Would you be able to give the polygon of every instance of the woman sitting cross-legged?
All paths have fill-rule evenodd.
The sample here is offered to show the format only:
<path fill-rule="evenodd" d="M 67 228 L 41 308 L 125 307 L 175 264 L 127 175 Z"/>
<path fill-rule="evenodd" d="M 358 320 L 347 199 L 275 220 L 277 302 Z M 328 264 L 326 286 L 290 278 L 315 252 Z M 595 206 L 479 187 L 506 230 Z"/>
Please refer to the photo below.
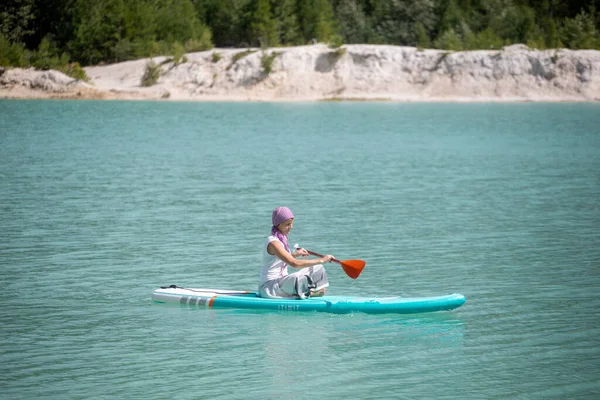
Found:
<path fill-rule="evenodd" d="M 305 299 L 311 296 L 324 296 L 325 288 L 329 286 L 326 272 L 323 264 L 331 261 L 334 257 L 330 254 L 316 259 L 299 259 L 295 257 L 306 257 L 310 254 L 304 249 L 300 248 L 291 253 L 288 243 L 288 235 L 293 227 L 294 215 L 288 207 L 278 207 L 273 211 L 271 233 L 262 249 L 263 257 L 259 287 L 259 293 L 261 297 L 270 298 L 296 298 Z M 288 275 L 288 266 L 299 270 Z"/>

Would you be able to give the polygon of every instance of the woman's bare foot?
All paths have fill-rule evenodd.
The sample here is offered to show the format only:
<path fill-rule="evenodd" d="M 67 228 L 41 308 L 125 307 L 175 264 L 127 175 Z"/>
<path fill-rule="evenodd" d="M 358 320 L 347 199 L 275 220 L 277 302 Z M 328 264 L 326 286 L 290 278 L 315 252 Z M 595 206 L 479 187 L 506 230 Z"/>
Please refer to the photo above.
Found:
<path fill-rule="evenodd" d="M 325 293 L 326 289 L 324 287 L 323 289 L 316 291 L 310 291 L 310 297 L 321 297 L 325 295 Z"/>

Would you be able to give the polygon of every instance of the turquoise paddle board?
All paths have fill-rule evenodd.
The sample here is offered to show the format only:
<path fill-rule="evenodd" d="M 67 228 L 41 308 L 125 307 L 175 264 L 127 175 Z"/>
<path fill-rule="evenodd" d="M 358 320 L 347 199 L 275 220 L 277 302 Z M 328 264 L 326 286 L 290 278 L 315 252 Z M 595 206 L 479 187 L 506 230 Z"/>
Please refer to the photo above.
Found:
<path fill-rule="evenodd" d="M 372 314 L 393 313 L 403 314 L 431 312 L 455 309 L 464 304 L 466 300 L 462 294 L 453 294 L 431 297 L 401 297 L 397 296 L 383 297 L 333 296 L 327 296 L 304 299 L 271 299 L 258 297 L 257 292 L 228 290 L 181 288 L 171 284 L 171 286 L 158 288 L 152 294 L 152 298 L 155 302 L 164 303 L 177 303 L 185 305 L 209 308 L 229 308 L 290 311 L 315 311 L 333 313 L 343 313 L 360 312 Z"/>

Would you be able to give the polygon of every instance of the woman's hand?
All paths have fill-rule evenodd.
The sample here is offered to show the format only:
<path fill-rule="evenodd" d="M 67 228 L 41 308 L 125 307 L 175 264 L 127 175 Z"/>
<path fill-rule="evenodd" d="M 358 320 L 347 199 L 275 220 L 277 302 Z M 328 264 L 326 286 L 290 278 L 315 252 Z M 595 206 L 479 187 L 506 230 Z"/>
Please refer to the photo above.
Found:
<path fill-rule="evenodd" d="M 331 260 L 335 258 L 333 255 L 328 254 L 328 255 L 323 256 L 320 260 L 320 263 L 324 264 L 330 262 L 331 262 Z"/>
<path fill-rule="evenodd" d="M 284 248 L 282 243 L 274 240 L 275 241 L 270 242 L 267 248 L 269 253 L 274 255 L 278 258 L 294 268 L 303 268 L 320 264 L 324 264 L 330 262 L 335 257 L 331 255 L 327 255 L 319 258 L 304 260 L 297 259 L 296 257 L 306 257 L 310 255 L 308 251 L 296 245 L 294 247 L 296 251 L 292 253 L 289 252 Z"/>
<path fill-rule="evenodd" d="M 301 248 L 297 248 L 293 255 L 295 256 L 293 257 L 299 257 L 299 256 L 303 257 L 307 257 L 309 254 L 306 249 Z"/>

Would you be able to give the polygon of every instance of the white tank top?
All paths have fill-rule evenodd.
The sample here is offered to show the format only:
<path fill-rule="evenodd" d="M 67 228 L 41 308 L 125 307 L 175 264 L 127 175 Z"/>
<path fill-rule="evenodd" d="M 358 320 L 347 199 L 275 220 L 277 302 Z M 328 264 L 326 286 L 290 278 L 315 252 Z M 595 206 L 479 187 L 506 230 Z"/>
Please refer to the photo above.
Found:
<path fill-rule="evenodd" d="M 266 282 L 270 280 L 277 279 L 284 276 L 288 275 L 287 264 L 274 255 L 269 254 L 267 250 L 269 244 L 273 241 L 277 241 L 280 243 L 282 242 L 274 236 L 268 236 L 266 243 L 263 247 L 262 252 L 263 256 L 260 277 L 260 281 L 259 286 Z"/>

